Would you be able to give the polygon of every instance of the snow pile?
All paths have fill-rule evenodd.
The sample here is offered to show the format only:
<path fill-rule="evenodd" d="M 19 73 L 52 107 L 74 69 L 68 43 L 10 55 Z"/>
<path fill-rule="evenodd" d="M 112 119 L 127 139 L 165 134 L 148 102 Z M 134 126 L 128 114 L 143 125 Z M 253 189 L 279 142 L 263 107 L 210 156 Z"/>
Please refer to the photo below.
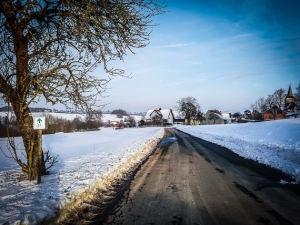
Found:
<path fill-rule="evenodd" d="M 42 177 L 42 183 L 37 186 L 35 181 L 27 181 L 25 177 L 20 173 L 20 170 L 12 160 L 3 156 L 0 151 L 0 224 L 7 222 L 10 224 L 36 224 L 45 218 L 49 218 L 53 216 L 56 210 L 61 208 L 75 199 L 75 196 L 89 189 L 93 189 L 100 181 L 119 173 L 125 173 L 137 164 L 141 162 L 154 148 L 161 139 L 164 133 L 162 128 L 151 128 L 114 130 L 110 128 L 106 128 L 100 131 L 73 133 L 66 134 L 62 133 L 43 136 L 43 148 L 50 151 L 52 155 L 59 155 L 57 164 L 50 170 L 51 174 Z M 0 145 L 3 150 L 7 149 L 5 139 L 0 139 Z M 21 138 L 16 138 L 16 143 L 21 142 Z"/>
<path fill-rule="evenodd" d="M 222 125 L 183 126 L 176 127 L 176 128 L 192 135 L 217 144 L 226 147 L 241 156 L 255 160 L 259 162 L 281 170 L 293 176 L 298 184 L 300 181 L 300 118 L 295 119 L 291 119 L 270 121 L 257 123 L 230 124 Z"/>

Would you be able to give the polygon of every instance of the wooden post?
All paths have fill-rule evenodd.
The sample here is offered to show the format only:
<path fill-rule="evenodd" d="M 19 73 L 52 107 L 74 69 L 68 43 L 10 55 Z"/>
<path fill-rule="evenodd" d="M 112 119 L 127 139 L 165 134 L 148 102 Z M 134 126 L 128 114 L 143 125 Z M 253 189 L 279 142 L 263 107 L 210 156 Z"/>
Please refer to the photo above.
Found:
<path fill-rule="evenodd" d="M 42 130 L 40 129 L 41 130 L 37 130 L 37 157 L 38 161 L 37 176 L 37 184 L 40 184 L 41 182 L 42 166 L 42 153 L 43 155 L 42 148 Z"/>
<path fill-rule="evenodd" d="M 33 129 L 38 131 L 37 132 L 36 148 L 35 151 L 36 149 L 35 155 L 36 153 L 36 166 L 37 180 L 37 184 L 40 184 L 41 182 L 42 168 L 43 155 L 42 148 L 42 131 L 43 129 L 47 129 L 46 118 L 44 117 L 34 117 L 33 120 Z"/>

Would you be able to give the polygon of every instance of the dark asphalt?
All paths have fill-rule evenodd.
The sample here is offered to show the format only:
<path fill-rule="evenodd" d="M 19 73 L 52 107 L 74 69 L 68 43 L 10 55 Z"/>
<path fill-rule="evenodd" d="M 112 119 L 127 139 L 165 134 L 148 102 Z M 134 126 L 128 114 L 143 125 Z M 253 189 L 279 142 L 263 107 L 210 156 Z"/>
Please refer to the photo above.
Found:
<path fill-rule="evenodd" d="M 241 158 L 227 149 L 204 141 L 172 129 L 165 129 L 165 137 L 154 153 L 136 174 L 124 196 L 105 219 L 104 224 L 221 224 L 227 225 L 238 224 L 276 224 L 280 225 L 287 224 L 300 224 L 300 197 L 288 187 L 279 183 L 280 180 L 293 181 L 290 177 L 283 173 L 252 161 Z M 93 224 L 101 224 L 96 222 Z"/>

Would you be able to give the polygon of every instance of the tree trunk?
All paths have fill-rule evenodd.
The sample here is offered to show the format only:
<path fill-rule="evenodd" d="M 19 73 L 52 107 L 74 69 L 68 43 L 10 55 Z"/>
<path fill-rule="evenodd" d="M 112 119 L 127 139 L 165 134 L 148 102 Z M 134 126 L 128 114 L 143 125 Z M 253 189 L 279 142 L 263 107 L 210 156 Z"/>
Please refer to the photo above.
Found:
<path fill-rule="evenodd" d="M 14 3 L 11 1 L 6 1 L 6 4 L 3 5 L 5 14 L 6 22 L 3 24 L 8 26 L 12 36 L 15 56 L 15 71 L 16 79 L 11 86 L 9 85 L 2 87 L 7 101 L 11 103 L 19 126 L 27 158 L 27 165 L 19 160 L 18 163 L 21 166 L 22 170 L 28 174 L 28 179 L 31 180 L 36 179 L 39 170 L 41 166 L 39 166 L 39 160 L 37 160 L 37 132 L 33 128 L 33 120 L 30 115 L 30 111 L 27 100 L 30 88 L 29 64 L 28 45 L 28 37 L 24 31 L 24 24 L 19 24 L 19 18 L 17 18 L 17 13 L 14 8 Z M 44 165 L 43 161 L 41 165 Z"/>
<path fill-rule="evenodd" d="M 38 172 L 41 171 L 41 175 L 45 175 L 46 172 L 43 154 L 39 152 L 38 139 L 38 132 L 33 129 L 33 120 L 30 114 L 30 110 L 29 107 L 25 107 L 25 109 L 22 109 L 22 107 L 18 107 L 20 104 L 13 103 L 13 108 L 20 128 L 20 132 L 22 137 L 25 150 L 27 159 L 27 167 L 22 167 L 22 170 L 27 173 L 28 177 L 29 180 L 33 180 L 37 178 L 38 176 Z M 41 156 L 38 155 L 43 155 Z"/>

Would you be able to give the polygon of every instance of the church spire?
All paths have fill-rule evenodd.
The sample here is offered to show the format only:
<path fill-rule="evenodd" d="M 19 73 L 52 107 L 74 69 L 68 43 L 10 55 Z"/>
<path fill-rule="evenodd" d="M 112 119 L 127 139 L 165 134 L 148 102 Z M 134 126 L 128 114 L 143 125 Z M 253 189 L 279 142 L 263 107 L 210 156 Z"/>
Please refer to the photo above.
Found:
<path fill-rule="evenodd" d="M 291 85 L 290 83 L 288 93 L 286 97 L 288 98 L 289 97 L 294 97 L 292 92 Z"/>
<path fill-rule="evenodd" d="M 290 83 L 289 88 L 289 89 L 285 99 L 285 110 L 290 111 L 294 110 L 295 104 L 295 97 L 293 95 L 291 85 Z"/>

